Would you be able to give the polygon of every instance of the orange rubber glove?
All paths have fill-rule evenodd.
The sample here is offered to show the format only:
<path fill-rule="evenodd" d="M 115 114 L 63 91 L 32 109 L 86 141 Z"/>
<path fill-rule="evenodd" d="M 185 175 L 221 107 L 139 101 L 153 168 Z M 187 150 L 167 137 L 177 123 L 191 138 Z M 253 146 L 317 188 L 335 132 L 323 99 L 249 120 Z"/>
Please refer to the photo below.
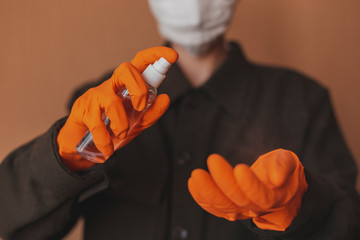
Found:
<path fill-rule="evenodd" d="M 233 169 L 231 166 L 224 158 L 217 154 L 213 154 L 208 157 L 207 163 L 210 174 L 202 169 L 197 169 L 193 171 L 188 182 L 188 187 L 191 194 L 194 199 L 203 209 L 216 216 L 224 218 L 231 221 L 247 219 L 252 219 L 256 226 L 264 230 L 268 230 L 285 231 L 289 226 L 300 210 L 302 198 L 307 189 L 308 185 L 305 178 L 303 167 L 298 158 L 293 152 L 281 149 L 277 149 L 259 157 L 251 167 L 245 164 L 239 164 Z"/>
<path fill-rule="evenodd" d="M 169 97 L 165 94 L 159 95 L 134 128 L 128 133 L 129 123 L 121 98 L 116 93 L 124 86 L 128 89 L 133 106 L 137 111 L 142 111 L 146 106 L 148 95 L 148 87 L 141 75 L 148 65 L 153 63 L 161 57 L 164 57 L 168 62 L 172 63 L 176 62 L 178 55 L 173 49 L 165 47 L 154 47 L 139 52 L 130 63 L 123 63 L 115 70 L 111 78 L 107 80 L 97 87 L 90 89 L 77 99 L 66 122 L 58 134 L 57 141 L 59 148 L 59 153 L 65 166 L 72 171 L 76 171 L 83 170 L 95 164 L 83 158 L 77 153 L 75 148 L 89 128 L 92 134 L 93 140 L 98 150 L 107 156 L 111 156 L 114 152 L 114 147 L 109 133 L 102 119 L 102 111 L 108 116 L 111 122 L 110 127 L 115 136 L 125 140 L 120 147 L 124 146 L 143 130 L 153 124 L 164 114 L 168 107 L 170 102 Z"/>

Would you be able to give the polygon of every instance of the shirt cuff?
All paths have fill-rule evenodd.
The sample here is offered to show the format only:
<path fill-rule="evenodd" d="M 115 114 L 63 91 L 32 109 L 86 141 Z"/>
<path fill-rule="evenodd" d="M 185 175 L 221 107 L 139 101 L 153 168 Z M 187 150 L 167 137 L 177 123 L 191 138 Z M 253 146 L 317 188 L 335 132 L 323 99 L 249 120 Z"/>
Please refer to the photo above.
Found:
<path fill-rule="evenodd" d="M 315 176 L 305 169 L 305 174 L 308 185 L 308 189 L 303 198 L 301 208 L 299 214 L 294 219 L 290 226 L 284 232 L 259 229 L 251 220 L 245 220 L 244 223 L 250 230 L 261 236 L 266 237 L 298 239 L 303 239 L 317 229 L 325 227 L 324 226 L 325 219 L 330 211 L 332 206 L 343 194 L 339 188 L 331 182 L 326 180 L 326 178 L 321 176 Z"/>
<path fill-rule="evenodd" d="M 48 151 L 51 156 L 48 158 L 44 158 L 46 162 L 38 165 L 47 175 L 50 174 L 49 179 L 55 178 L 55 181 L 49 181 L 57 184 L 54 186 L 49 186 L 50 189 L 54 189 L 68 196 L 78 196 L 78 201 L 81 202 L 94 194 L 107 188 L 109 184 L 109 178 L 106 172 L 103 164 L 97 164 L 83 171 L 75 173 L 69 170 L 62 161 L 58 150 L 57 139 L 58 134 L 61 128 L 65 123 L 67 118 L 65 117 L 56 122 L 43 137 L 44 141 L 51 142 L 50 150 Z"/>

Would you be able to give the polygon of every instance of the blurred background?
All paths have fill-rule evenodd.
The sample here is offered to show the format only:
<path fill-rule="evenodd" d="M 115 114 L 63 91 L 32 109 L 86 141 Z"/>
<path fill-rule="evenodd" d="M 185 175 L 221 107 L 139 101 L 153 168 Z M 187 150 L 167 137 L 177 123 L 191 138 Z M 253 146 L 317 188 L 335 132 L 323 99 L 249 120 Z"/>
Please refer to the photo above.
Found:
<path fill-rule="evenodd" d="M 90 0 L 84 1 L 62 0 L 38 0 L 26 1 L 0 0 L 0 107 L 1 111 L 0 124 L 0 159 L 5 158 L 10 151 L 44 132 L 58 119 L 66 115 L 66 104 L 74 88 L 90 80 L 95 80 L 124 61 L 130 61 L 137 51 L 164 43 L 157 32 L 156 25 L 149 10 L 147 0 Z M 278 0 L 242 0 L 238 6 L 227 38 L 239 41 L 248 59 L 256 62 L 295 69 L 317 80 L 329 88 L 338 119 L 350 149 L 360 167 L 360 45 L 360 0 L 304 0 L 300 1 Z M 82 239 L 81 227 L 84 222 L 80 221 L 66 239 Z M 358 189 L 360 189 L 360 181 L 358 177 Z"/>

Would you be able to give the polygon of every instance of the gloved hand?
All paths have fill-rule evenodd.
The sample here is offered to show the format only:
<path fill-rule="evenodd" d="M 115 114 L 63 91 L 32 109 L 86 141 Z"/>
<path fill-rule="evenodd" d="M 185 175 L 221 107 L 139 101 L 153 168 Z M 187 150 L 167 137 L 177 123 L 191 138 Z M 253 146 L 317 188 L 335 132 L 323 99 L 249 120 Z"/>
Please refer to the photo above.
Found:
<path fill-rule="evenodd" d="M 124 146 L 129 142 L 143 130 L 153 124 L 164 114 L 168 107 L 170 102 L 169 97 L 165 94 L 159 95 L 134 128 L 128 133 L 129 123 L 121 98 L 116 93 L 124 86 L 128 89 L 133 106 L 137 111 L 142 111 L 146 106 L 148 95 L 148 87 L 141 75 L 148 65 L 153 63 L 161 57 L 164 57 L 168 62 L 172 63 L 176 62 L 178 55 L 173 49 L 165 47 L 154 47 L 139 52 L 130 63 L 123 63 L 115 70 L 111 78 L 107 80 L 97 87 L 90 89 L 77 99 L 65 124 L 61 129 L 58 135 L 57 140 L 60 155 L 64 164 L 72 171 L 76 171 L 83 170 L 95 164 L 83 158 L 77 153 L 75 148 L 89 128 L 92 134 L 93 140 L 98 150 L 107 156 L 111 156 L 114 152 L 114 147 L 108 131 L 102 119 L 102 111 L 108 116 L 111 122 L 110 127 L 115 136 L 125 140 L 120 147 Z"/>
<path fill-rule="evenodd" d="M 285 231 L 289 226 L 300 210 L 302 198 L 307 189 L 308 185 L 305 178 L 304 169 L 298 158 L 293 152 L 281 149 L 277 149 L 259 157 L 254 164 L 250 167 L 245 164 L 239 164 L 233 169 L 231 166 L 224 158 L 217 154 L 213 154 L 208 157 L 207 163 L 210 174 L 206 171 L 201 169 L 197 169 L 193 171 L 188 182 L 188 187 L 191 194 L 194 199 L 203 209 L 216 216 L 224 218 L 231 221 L 247 219 L 251 218 L 256 226 L 264 230 L 268 230 Z"/>

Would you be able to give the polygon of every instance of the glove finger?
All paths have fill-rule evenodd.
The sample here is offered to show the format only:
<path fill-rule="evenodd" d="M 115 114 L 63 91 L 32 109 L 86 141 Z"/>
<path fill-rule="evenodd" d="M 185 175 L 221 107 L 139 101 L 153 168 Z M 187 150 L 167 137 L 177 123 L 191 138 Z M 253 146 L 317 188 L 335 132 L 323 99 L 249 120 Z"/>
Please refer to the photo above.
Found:
<path fill-rule="evenodd" d="M 290 151 L 282 149 L 278 149 L 271 152 L 272 154 L 267 156 L 266 159 L 266 163 L 267 175 L 268 179 L 273 186 L 275 187 L 279 187 L 283 185 L 289 177 L 293 173 L 297 166 L 298 159 L 296 155 Z M 254 170 L 253 168 L 254 172 L 256 172 L 255 168 Z"/>
<path fill-rule="evenodd" d="M 282 149 L 278 149 L 270 152 L 259 157 L 257 161 L 251 167 L 251 169 L 255 174 L 268 188 L 273 190 L 276 196 L 276 200 L 278 204 L 284 204 L 289 201 L 293 198 L 297 191 L 299 182 L 297 177 L 294 173 L 300 163 L 296 155 L 290 151 Z"/>
<path fill-rule="evenodd" d="M 207 203 L 206 199 L 204 199 L 198 191 L 192 180 L 192 178 L 189 178 L 188 183 L 188 187 L 189 191 L 196 203 L 206 211 L 218 217 L 226 218 L 227 217 L 226 213 L 225 213 L 220 210 L 213 207 Z"/>
<path fill-rule="evenodd" d="M 263 183 L 255 174 L 246 164 L 239 164 L 235 167 L 234 172 L 235 178 L 239 186 L 245 195 L 255 204 L 264 210 L 270 209 L 274 207 L 278 203 L 274 191 L 266 187 Z"/>
<path fill-rule="evenodd" d="M 196 169 L 192 172 L 191 177 L 196 188 L 201 196 L 206 199 L 208 204 L 226 213 L 233 213 L 239 211 L 239 207 L 235 204 L 228 198 L 224 195 L 214 182 L 208 172 L 204 170 L 200 169 Z"/>
<path fill-rule="evenodd" d="M 209 199 L 204 197 L 201 193 L 202 190 L 201 190 L 192 177 L 188 179 L 188 188 L 190 193 L 199 206 L 203 208 L 206 211 L 218 217 L 221 217 L 226 219 L 230 221 L 240 220 L 250 218 L 247 216 L 243 215 L 237 211 L 231 212 L 226 212 L 212 205 L 211 201 L 209 201 Z"/>
<path fill-rule="evenodd" d="M 134 66 L 129 63 L 123 63 L 115 70 L 111 78 L 111 82 L 115 92 L 116 93 L 123 89 L 124 85 L 128 91 L 131 97 L 131 101 L 134 109 L 138 111 L 143 111 L 146 106 L 148 98 L 148 87 L 146 83 L 139 72 Z"/>
<path fill-rule="evenodd" d="M 171 63 L 175 63 L 178 59 L 178 55 L 176 51 L 170 48 L 161 46 L 159 47 L 155 47 L 146 49 L 138 52 L 131 62 L 132 65 L 136 67 L 138 71 L 143 72 L 149 64 L 151 64 L 158 60 L 162 57 L 166 59 L 167 61 Z"/>
<path fill-rule="evenodd" d="M 113 154 L 114 150 L 113 144 L 109 133 L 105 124 L 102 119 L 101 108 L 100 110 L 99 105 L 97 110 L 94 109 L 94 107 L 89 109 L 89 115 L 92 118 L 84 119 L 84 122 L 91 132 L 94 143 L 98 150 L 107 156 L 111 156 Z"/>
<path fill-rule="evenodd" d="M 66 152 L 77 153 L 75 148 L 76 146 L 84 136 L 87 131 L 88 131 L 88 127 L 84 124 L 74 119 L 73 119 L 72 115 L 70 115 L 67 120 L 65 124 L 60 130 L 57 139 L 59 147 L 59 151 Z"/>
<path fill-rule="evenodd" d="M 254 164 L 250 167 L 258 177 L 264 182 L 269 182 L 274 189 L 281 186 L 285 183 L 289 176 L 293 173 L 296 168 L 298 160 L 297 156 L 292 152 L 287 150 L 281 149 L 276 149 L 261 156 L 256 160 Z"/>
<path fill-rule="evenodd" d="M 160 95 L 156 97 L 156 99 L 152 105 L 147 109 L 143 116 L 138 125 L 141 129 L 142 130 L 154 124 L 167 110 L 169 106 L 170 102 L 168 95 L 164 94 L 160 94 Z"/>
<path fill-rule="evenodd" d="M 245 207 L 251 205 L 250 201 L 238 186 L 238 185 L 234 176 L 234 172 L 232 166 L 221 156 L 217 154 L 213 154 L 208 157 L 207 162 L 208 168 L 211 175 L 216 184 L 226 196 L 238 206 Z"/>
<path fill-rule="evenodd" d="M 108 117 L 110 120 L 110 127 L 115 136 L 121 139 L 123 139 L 127 136 L 127 132 L 129 128 L 129 123 L 127 114 L 123 105 L 122 104 L 122 100 L 115 94 L 114 93 L 113 99 L 105 108 L 105 112 Z"/>

